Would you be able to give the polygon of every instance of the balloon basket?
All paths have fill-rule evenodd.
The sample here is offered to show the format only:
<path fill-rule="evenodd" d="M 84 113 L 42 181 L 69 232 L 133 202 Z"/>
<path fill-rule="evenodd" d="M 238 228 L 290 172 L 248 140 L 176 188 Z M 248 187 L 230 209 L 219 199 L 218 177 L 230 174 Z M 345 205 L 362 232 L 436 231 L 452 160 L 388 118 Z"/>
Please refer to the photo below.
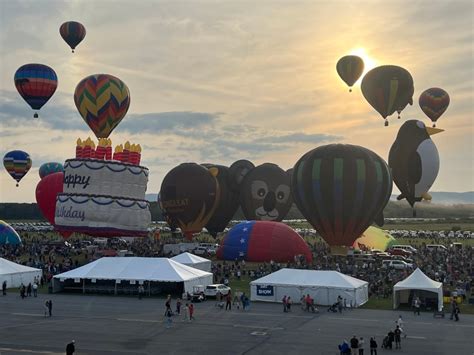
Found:
<path fill-rule="evenodd" d="M 16 183 L 16 187 L 19 187 L 19 183 Z"/>
<path fill-rule="evenodd" d="M 435 128 L 436 128 L 436 124 L 433 124 L 432 127 Z"/>
<path fill-rule="evenodd" d="M 38 116 L 39 118 L 38 113 L 35 113 L 33 117 L 36 118 L 38 118 Z"/>
<path fill-rule="evenodd" d="M 331 254 L 332 255 L 338 255 L 345 256 L 348 254 L 349 248 L 350 247 L 342 246 L 330 246 Z"/>
<path fill-rule="evenodd" d="M 389 124 L 387 120 L 386 119 L 384 125 L 386 128 Z"/>
<path fill-rule="evenodd" d="M 351 89 L 350 87 L 349 92 L 352 92 L 352 88 Z"/>

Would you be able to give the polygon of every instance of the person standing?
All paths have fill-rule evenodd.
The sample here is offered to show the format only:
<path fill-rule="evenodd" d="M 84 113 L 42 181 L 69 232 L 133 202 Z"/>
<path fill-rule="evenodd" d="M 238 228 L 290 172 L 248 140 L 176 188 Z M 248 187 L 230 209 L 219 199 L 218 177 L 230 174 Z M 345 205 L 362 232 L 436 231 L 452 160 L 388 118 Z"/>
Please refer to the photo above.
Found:
<path fill-rule="evenodd" d="M 217 291 L 216 296 L 216 302 L 215 306 L 218 307 L 219 307 L 220 303 L 221 305 L 222 296 L 220 291 Z"/>
<path fill-rule="evenodd" d="M 401 315 L 399 315 L 399 317 L 396 322 L 396 326 L 397 325 L 404 336 L 405 339 L 407 337 L 406 330 L 403 325 L 404 325 L 404 322 Z"/>
<path fill-rule="evenodd" d="M 170 328 L 172 325 L 172 315 L 173 315 L 171 311 L 171 309 L 167 309 L 166 312 L 167 321 L 166 328 Z"/>
<path fill-rule="evenodd" d="M 75 351 L 75 340 L 72 340 L 71 342 L 67 344 L 66 349 L 66 355 L 73 355 Z"/>
<path fill-rule="evenodd" d="M 163 315 L 167 316 L 169 310 L 170 312 L 171 310 L 171 295 L 168 295 L 165 303 L 165 314 Z"/>
<path fill-rule="evenodd" d="M 459 321 L 459 316 L 460 310 L 458 305 L 456 303 L 454 314 L 455 320 L 456 322 Z"/>
<path fill-rule="evenodd" d="M 49 317 L 52 317 L 52 310 L 53 304 L 51 298 L 48 303 L 48 311 Z"/>
<path fill-rule="evenodd" d="M 455 312 L 456 305 L 456 301 L 454 297 L 451 297 L 451 311 L 450 320 L 453 320 Z"/>
<path fill-rule="evenodd" d="M 354 355 L 358 355 L 358 353 L 359 341 L 355 335 L 350 339 L 351 354 Z"/>
<path fill-rule="evenodd" d="M 359 338 L 358 351 L 359 355 L 364 355 L 364 345 L 365 343 L 363 337 L 361 337 Z"/>
<path fill-rule="evenodd" d="M 141 300 L 144 294 L 144 289 L 143 285 L 139 285 L 138 288 L 138 296 L 139 300 Z"/>
<path fill-rule="evenodd" d="M 401 331 L 398 325 L 397 326 L 395 330 L 394 329 L 395 346 L 396 349 L 401 349 Z"/>
<path fill-rule="evenodd" d="M 285 294 L 282 300 L 283 308 L 283 312 L 287 312 L 287 297 Z"/>
<path fill-rule="evenodd" d="M 30 282 L 27 287 L 27 297 L 31 297 L 32 293 L 32 286 L 31 282 Z"/>
<path fill-rule="evenodd" d="M 232 302 L 232 296 L 230 291 L 229 291 L 226 296 L 226 305 L 225 309 L 227 310 L 231 310 Z"/>
<path fill-rule="evenodd" d="M 374 337 L 371 337 L 370 340 L 370 355 L 377 355 L 377 349 L 378 345 Z"/>
<path fill-rule="evenodd" d="M 20 290 L 20 295 L 23 300 L 25 297 L 25 286 L 22 284 L 21 283 Z"/>
<path fill-rule="evenodd" d="M 420 309 L 421 303 L 419 298 L 417 296 L 414 303 L 414 309 L 415 307 L 414 311 L 415 315 L 420 315 Z"/>
<path fill-rule="evenodd" d="M 43 305 L 44 309 L 44 316 L 47 317 L 49 309 L 49 302 L 50 301 L 46 300 L 44 306 Z"/>
<path fill-rule="evenodd" d="M 2 290 L 3 296 L 6 296 L 7 283 L 6 279 L 4 282 L 3 280 L 2 286 Z"/>
<path fill-rule="evenodd" d="M 188 321 L 190 320 L 189 315 L 189 305 L 187 302 L 184 307 L 184 321 Z"/>
<path fill-rule="evenodd" d="M 180 315 L 181 307 L 181 300 L 182 299 L 178 298 L 176 304 L 176 312 L 178 316 Z"/>
<path fill-rule="evenodd" d="M 37 282 L 34 282 L 32 287 L 33 291 L 34 298 L 35 297 L 37 297 L 38 286 Z"/>
<path fill-rule="evenodd" d="M 388 337 L 388 345 L 389 349 L 392 349 L 394 340 L 395 333 L 391 330 L 390 330 L 387 335 Z"/>
<path fill-rule="evenodd" d="M 194 304 L 191 303 L 189 306 L 189 321 L 196 319 L 194 317 Z"/>
<path fill-rule="evenodd" d="M 290 296 L 288 296 L 287 301 L 287 311 L 290 312 L 291 312 L 291 310 L 292 300 Z"/>

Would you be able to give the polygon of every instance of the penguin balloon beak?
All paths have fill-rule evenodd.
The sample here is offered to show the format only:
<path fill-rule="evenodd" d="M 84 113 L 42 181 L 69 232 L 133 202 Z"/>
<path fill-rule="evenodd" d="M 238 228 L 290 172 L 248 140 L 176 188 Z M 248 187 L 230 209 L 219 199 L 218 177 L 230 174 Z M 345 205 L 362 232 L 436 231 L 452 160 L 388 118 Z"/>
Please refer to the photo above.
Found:
<path fill-rule="evenodd" d="M 432 135 L 443 132 L 445 130 L 436 128 L 430 127 L 426 127 L 427 134 L 431 136 Z"/>

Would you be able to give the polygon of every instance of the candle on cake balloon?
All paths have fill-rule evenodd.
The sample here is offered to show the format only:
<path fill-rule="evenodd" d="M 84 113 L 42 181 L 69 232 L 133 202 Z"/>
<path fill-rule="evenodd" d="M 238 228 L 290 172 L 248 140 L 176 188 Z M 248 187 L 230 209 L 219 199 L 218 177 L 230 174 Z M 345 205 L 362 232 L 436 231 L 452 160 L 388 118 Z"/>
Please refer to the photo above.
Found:
<path fill-rule="evenodd" d="M 95 151 L 95 158 L 103 160 L 105 155 L 105 151 L 106 147 L 105 148 L 106 140 L 105 138 L 99 138 L 98 145 Z"/>
<path fill-rule="evenodd" d="M 91 148 L 90 153 L 90 158 L 96 158 L 96 148 L 95 143 L 91 138 L 90 143 Z"/>
<path fill-rule="evenodd" d="M 83 143 L 81 139 L 79 137 L 76 142 L 76 159 L 81 159 L 83 156 Z"/>
<path fill-rule="evenodd" d="M 137 145 L 133 144 L 132 144 L 130 148 L 130 155 L 129 162 L 132 164 L 137 165 L 138 157 Z"/>
<path fill-rule="evenodd" d="M 131 146 L 129 141 L 128 140 L 125 144 L 123 151 L 123 157 L 122 161 L 128 163 L 130 158 L 130 148 Z"/>
<path fill-rule="evenodd" d="M 105 156 L 106 161 L 107 160 L 111 160 L 112 158 L 112 142 L 110 138 L 106 138 Z"/>
<path fill-rule="evenodd" d="M 138 154 L 137 161 L 136 165 L 140 165 L 141 157 L 141 153 L 142 149 L 140 144 L 137 144 L 137 152 Z"/>
<path fill-rule="evenodd" d="M 91 155 L 91 151 L 90 138 L 87 138 L 84 143 L 83 149 L 82 152 L 82 158 L 87 159 L 89 159 Z"/>

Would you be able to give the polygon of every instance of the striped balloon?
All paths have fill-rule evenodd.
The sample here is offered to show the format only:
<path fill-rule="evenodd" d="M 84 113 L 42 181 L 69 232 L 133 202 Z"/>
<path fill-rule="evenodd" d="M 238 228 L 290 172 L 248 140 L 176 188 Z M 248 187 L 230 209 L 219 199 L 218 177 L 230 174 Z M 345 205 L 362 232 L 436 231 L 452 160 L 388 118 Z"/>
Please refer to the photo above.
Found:
<path fill-rule="evenodd" d="M 77 85 L 74 95 L 74 99 L 76 107 L 86 123 L 98 138 L 107 138 L 125 116 L 128 110 L 130 103 L 130 95 L 128 87 L 119 79 L 111 75 L 105 74 L 95 74 L 85 78 Z"/>
<path fill-rule="evenodd" d="M 17 183 L 16 187 L 20 181 L 27 173 L 30 169 L 32 165 L 32 161 L 28 153 L 20 150 L 15 150 L 7 153 L 4 157 L 3 162 L 4 166 L 7 171 Z"/>
<path fill-rule="evenodd" d="M 292 181 L 293 195 L 297 206 L 308 221 L 321 235 L 330 246 L 351 246 L 354 242 L 372 223 L 381 213 L 390 198 L 393 184 L 389 169 L 385 161 L 372 151 L 359 146 L 339 144 L 333 144 L 319 147 L 305 154 L 294 166 Z"/>
<path fill-rule="evenodd" d="M 435 123 L 440 116 L 445 112 L 448 107 L 450 102 L 450 98 L 448 93 L 444 90 L 440 88 L 431 88 L 426 90 L 420 95 L 419 100 L 419 104 L 424 113 L 430 118 L 433 123 L 433 127 L 436 127 Z"/>
<path fill-rule="evenodd" d="M 388 125 L 387 117 L 391 115 L 396 111 L 400 112 L 409 104 L 414 103 L 412 98 L 414 91 L 413 79 L 410 73 L 405 69 L 398 66 L 390 65 L 383 65 L 375 68 L 369 71 L 364 77 L 361 83 L 361 89 L 364 96 L 368 102 L 385 120 L 385 126 Z"/>
<path fill-rule="evenodd" d="M 81 23 L 73 21 L 69 21 L 62 24 L 60 28 L 60 34 L 63 39 L 71 47 L 73 54 L 75 48 L 85 37 L 86 33 L 86 29 Z"/>
<path fill-rule="evenodd" d="M 16 71 L 14 78 L 15 85 L 19 93 L 28 104 L 35 110 L 39 110 L 52 96 L 56 90 L 58 83 L 57 75 L 53 69 L 45 65 L 39 64 L 25 64 Z M 38 117 L 38 113 L 35 113 L 34 117 Z"/>

